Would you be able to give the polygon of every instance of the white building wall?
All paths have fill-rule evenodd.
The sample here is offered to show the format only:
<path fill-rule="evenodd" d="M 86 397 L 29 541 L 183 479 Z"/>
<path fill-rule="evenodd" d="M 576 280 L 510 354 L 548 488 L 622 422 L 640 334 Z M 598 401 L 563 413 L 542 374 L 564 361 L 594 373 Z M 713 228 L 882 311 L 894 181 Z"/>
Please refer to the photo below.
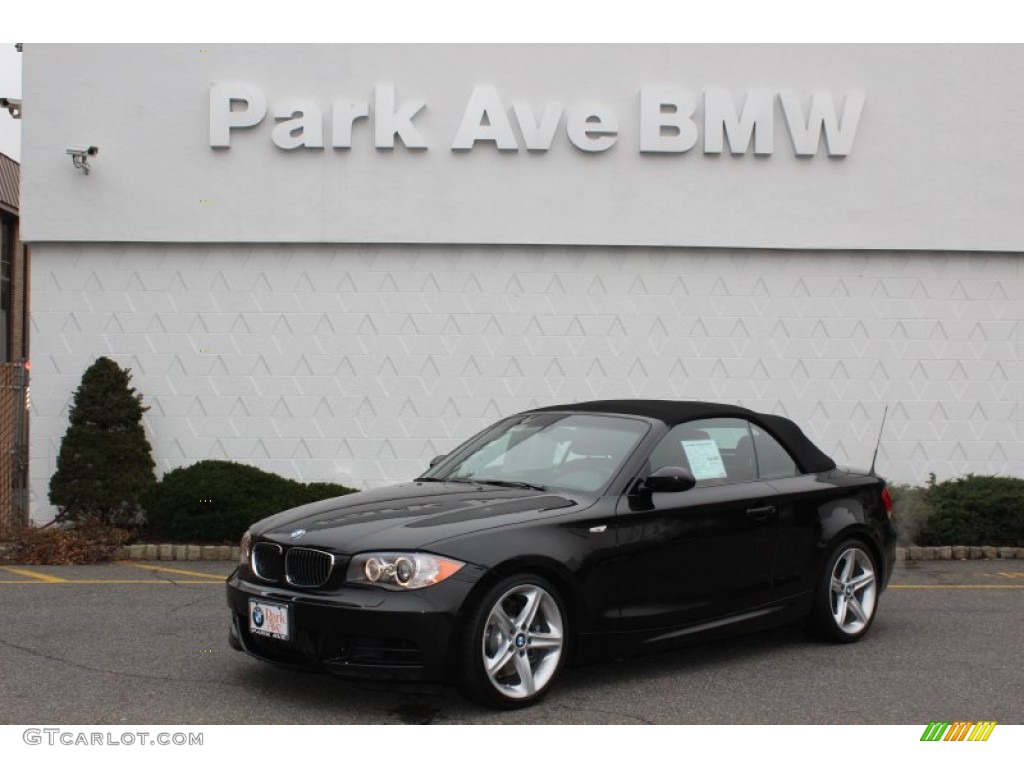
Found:
<path fill-rule="evenodd" d="M 764 251 L 679 249 L 430 246 L 61 244 L 39 243 L 33 249 L 32 517 L 44 521 L 54 514 L 46 498 L 73 391 L 91 360 L 103 354 L 130 368 L 150 410 L 145 419 L 159 472 L 207 458 L 235 459 L 302 480 L 335 480 L 363 488 L 414 477 L 431 459 L 503 415 L 534 406 L 596 398 L 680 398 L 731 402 L 791 416 L 841 464 L 869 465 L 884 404 L 891 406 L 878 468 L 893 481 L 917 483 L 972 472 L 1024 475 L 1024 258 L 1019 254 Z"/>
<path fill-rule="evenodd" d="M 25 45 L 23 238 L 32 242 L 400 243 L 822 249 L 832 250 L 1023 251 L 1024 194 L 1024 45 L 220 45 Z M 230 147 L 212 146 L 211 124 L 226 100 L 210 100 L 213 85 L 239 84 L 266 99 L 266 114 L 256 125 L 230 131 Z M 642 151 L 643 127 L 671 136 L 641 104 L 650 89 L 676 102 L 692 147 L 684 151 Z M 482 123 L 470 105 L 478 88 L 492 88 L 500 101 L 487 118 L 508 128 L 508 142 L 477 141 L 469 151 L 453 148 L 463 122 Z M 570 126 L 597 112 L 616 125 L 615 142 L 604 151 L 585 151 L 569 140 Z M 738 120 L 761 92 L 770 98 L 752 139 L 747 131 L 725 143 L 721 101 Z M 298 108 L 308 121 L 307 147 L 273 139 Z M 366 113 L 335 149 L 334 131 L 350 122 L 333 114 L 337 104 L 360 103 Z M 76 144 L 98 146 L 88 177 L 75 168 L 65 149 Z M 527 143 L 546 111 L 558 118 L 549 140 Z M 421 105 L 400 139 L 391 134 L 397 112 L 406 114 Z M 810 137 L 811 155 L 796 154 L 796 136 Z M 845 107 L 864 100 L 856 121 Z M 762 140 L 772 151 L 756 153 Z"/>

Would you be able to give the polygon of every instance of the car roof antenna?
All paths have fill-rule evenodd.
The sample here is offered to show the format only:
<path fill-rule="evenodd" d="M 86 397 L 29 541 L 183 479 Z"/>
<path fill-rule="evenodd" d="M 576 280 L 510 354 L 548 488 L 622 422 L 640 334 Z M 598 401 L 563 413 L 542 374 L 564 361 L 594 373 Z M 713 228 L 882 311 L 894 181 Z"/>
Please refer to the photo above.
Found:
<path fill-rule="evenodd" d="M 879 450 L 887 414 L 888 406 L 886 405 L 883 413 L 883 417 L 879 432 L 878 438 L 871 465 L 869 472 L 870 475 L 875 475 L 875 467 Z"/>

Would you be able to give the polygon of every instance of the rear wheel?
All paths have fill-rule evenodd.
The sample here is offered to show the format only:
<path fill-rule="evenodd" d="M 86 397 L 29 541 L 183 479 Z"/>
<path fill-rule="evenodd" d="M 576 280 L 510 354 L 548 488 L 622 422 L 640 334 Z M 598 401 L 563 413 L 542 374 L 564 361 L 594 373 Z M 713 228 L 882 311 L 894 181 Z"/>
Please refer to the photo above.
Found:
<path fill-rule="evenodd" d="M 810 623 L 812 633 L 822 639 L 845 643 L 859 640 L 869 629 L 876 611 L 879 590 L 877 568 L 871 552 L 863 542 L 851 539 L 843 542 L 835 549 L 828 560 L 820 578 Z"/>
<path fill-rule="evenodd" d="M 480 704 L 505 709 L 521 708 L 537 701 L 551 688 L 565 661 L 568 635 L 566 612 L 556 590 L 547 580 L 535 575 L 524 574 L 506 578 L 489 589 L 468 616 L 461 640 L 459 667 L 459 687 L 464 695 Z"/>

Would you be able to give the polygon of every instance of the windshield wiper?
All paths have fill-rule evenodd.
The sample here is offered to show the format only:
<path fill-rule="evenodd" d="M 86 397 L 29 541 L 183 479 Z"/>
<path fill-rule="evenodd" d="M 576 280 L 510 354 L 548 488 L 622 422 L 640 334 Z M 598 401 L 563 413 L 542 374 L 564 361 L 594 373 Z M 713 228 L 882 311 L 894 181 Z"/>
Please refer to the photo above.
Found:
<path fill-rule="evenodd" d="M 544 486 L 518 481 L 491 479 L 482 479 L 474 478 L 473 481 L 480 484 L 493 485 L 504 487 L 522 488 L 535 490 L 543 492 L 547 490 Z"/>
<path fill-rule="evenodd" d="M 415 478 L 413 482 L 429 482 L 452 483 L 472 484 L 493 485 L 497 486 L 529 489 L 543 492 L 547 490 L 545 487 L 520 481 L 516 481 L 495 479 L 481 479 L 470 477 L 450 477 L 446 478 L 426 477 Z"/>

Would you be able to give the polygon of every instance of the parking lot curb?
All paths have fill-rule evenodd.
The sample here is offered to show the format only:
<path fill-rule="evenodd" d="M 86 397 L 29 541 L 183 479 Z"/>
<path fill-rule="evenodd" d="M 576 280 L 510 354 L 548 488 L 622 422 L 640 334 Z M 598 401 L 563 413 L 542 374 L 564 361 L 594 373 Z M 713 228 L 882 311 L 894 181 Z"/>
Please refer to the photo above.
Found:
<path fill-rule="evenodd" d="M 120 547 L 114 554 L 114 559 L 125 560 L 170 561 L 231 561 L 239 559 L 239 546 L 217 545 L 155 544 L 137 544 Z"/>
<path fill-rule="evenodd" d="M 901 561 L 960 560 L 1024 559 L 1024 547 L 965 546 L 950 546 L 922 547 L 913 546 L 909 547 L 896 547 L 896 560 Z"/>

